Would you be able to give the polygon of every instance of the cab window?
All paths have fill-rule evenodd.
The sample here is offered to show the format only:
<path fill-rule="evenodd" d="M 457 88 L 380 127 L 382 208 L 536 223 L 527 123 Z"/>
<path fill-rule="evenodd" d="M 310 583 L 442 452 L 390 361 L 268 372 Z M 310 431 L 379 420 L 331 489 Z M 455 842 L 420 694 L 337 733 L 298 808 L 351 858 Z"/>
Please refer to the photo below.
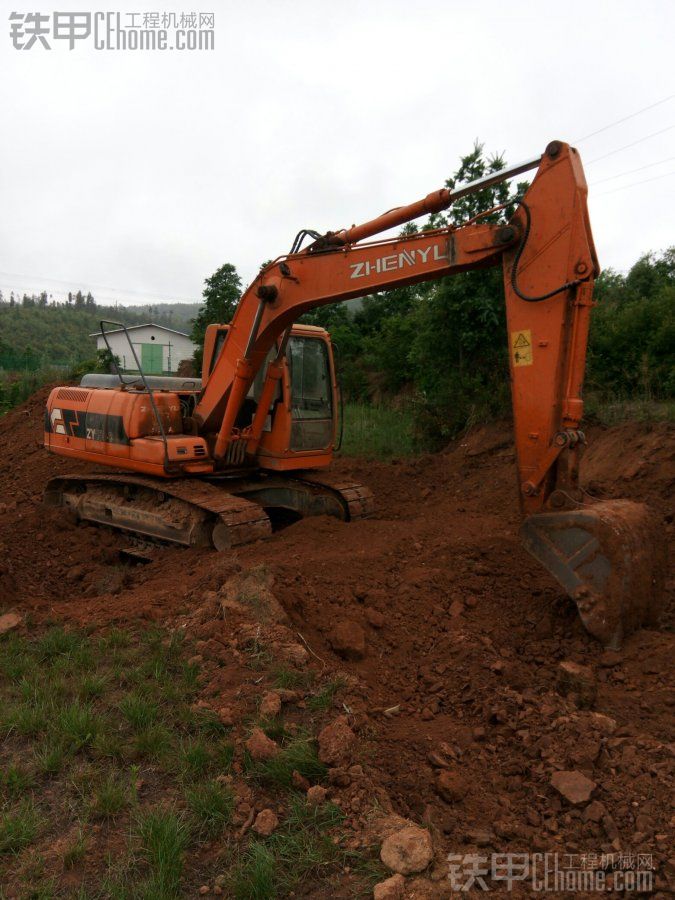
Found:
<path fill-rule="evenodd" d="M 327 344 L 322 339 L 314 338 L 295 337 L 290 339 L 287 351 L 287 359 L 290 370 L 291 390 L 292 422 L 291 450 L 323 449 L 331 445 L 333 434 L 333 408 L 332 385 Z"/>

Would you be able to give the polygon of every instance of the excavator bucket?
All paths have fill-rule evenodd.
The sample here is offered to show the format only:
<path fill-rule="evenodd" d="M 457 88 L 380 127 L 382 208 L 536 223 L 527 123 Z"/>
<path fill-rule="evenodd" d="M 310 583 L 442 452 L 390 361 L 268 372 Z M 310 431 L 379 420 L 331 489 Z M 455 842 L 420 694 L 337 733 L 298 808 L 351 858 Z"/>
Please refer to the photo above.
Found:
<path fill-rule="evenodd" d="M 587 631 L 609 648 L 617 649 L 625 636 L 643 624 L 655 624 L 658 617 L 665 569 L 665 549 L 656 518 L 645 505 L 623 500 L 597 502 L 574 510 L 533 514 L 522 525 L 521 534 L 525 547 L 557 580 L 577 605 L 581 619 Z"/>

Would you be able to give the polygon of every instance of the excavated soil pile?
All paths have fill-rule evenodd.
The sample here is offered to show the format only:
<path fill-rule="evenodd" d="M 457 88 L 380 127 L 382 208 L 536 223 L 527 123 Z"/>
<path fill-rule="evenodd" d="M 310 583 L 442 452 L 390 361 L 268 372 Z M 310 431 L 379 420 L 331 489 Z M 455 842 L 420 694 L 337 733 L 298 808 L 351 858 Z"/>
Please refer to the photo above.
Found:
<path fill-rule="evenodd" d="M 350 524 L 324 519 L 302 521 L 232 555 L 155 546 L 150 564 L 130 567 L 121 563 L 119 551 L 134 543 L 122 534 L 72 522 L 41 505 L 41 491 L 48 476 L 84 467 L 47 455 L 40 445 L 45 391 L 0 421 L 0 543 L 1 611 L 16 610 L 35 628 L 49 621 L 76 626 L 155 620 L 193 634 L 208 675 L 203 697 L 237 725 L 254 695 L 264 692 L 259 675 L 236 661 L 257 640 L 296 664 L 310 666 L 324 680 L 342 677 L 343 685 L 326 720 L 347 735 L 349 747 L 325 752 L 330 765 L 329 795 L 343 807 L 357 842 L 372 840 L 373 806 L 426 827 L 433 838 L 434 861 L 416 883 L 415 896 L 444 896 L 448 890 L 447 853 L 549 852 L 581 855 L 640 851 L 651 856 L 660 889 L 675 888 L 673 845 L 674 708 L 673 703 L 673 571 L 668 571 L 661 628 L 637 631 L 619 652 L 605 651 L 582 630 L 572 603 L 519 545 L 513 447 L 507 426 L 483 427 L 441 453 L 388 464 L 342 459 L 334 467 L 372 487 L 378 508 L 373 519 Z M 631 423 L 607 429 L 591 427 L 583 471 L 585 485 L 591 496 L 646 501 L 663 517 L 664 536 L 672 538 L 675 430 L 670 426 Z M 252 571 L 259 589 L 240 587 Z"/>

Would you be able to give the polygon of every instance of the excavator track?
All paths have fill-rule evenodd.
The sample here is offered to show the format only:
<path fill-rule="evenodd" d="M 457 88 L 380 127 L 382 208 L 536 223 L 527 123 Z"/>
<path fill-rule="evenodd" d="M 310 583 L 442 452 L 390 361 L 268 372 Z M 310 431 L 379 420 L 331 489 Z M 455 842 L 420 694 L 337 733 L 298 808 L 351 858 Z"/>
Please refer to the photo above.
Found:
<path fill-rule="evenodd" d="M 46 486 L 45 501 L 48 505 L 65 507 L 72 510 L 79 518 L 187 546 L 212 546 L 219 550 L 228 549 L 266 537 L 271 533 L 271 524 L 268 516 L 259 505 L 208 483 L 196 480 L 163 481 L 123 474 L 85 476 L 69 475 L 52 478 Z"/>
<path fill-rule="evenodd" d="M 68 508 L 79 519 L 95 522 L 137 534 L 187 546 L 213 547 L 218 550 L 226 550 L 267 537 L 272 533 L 272 525 L 267 510 L 284 509 L 299 517 L 329 515 L 345 520 L 355 520 L 371 514 L 375 506 L 369 489 L 355 482 L 313 473 L 299 477 L 258 474 L 249 478 L 222 478 L 169 480 L 163 481 L 119 473 L 100 475 L 65 475 L 52 478 L 46 486 L 44 497 L 46 505 Z"/>

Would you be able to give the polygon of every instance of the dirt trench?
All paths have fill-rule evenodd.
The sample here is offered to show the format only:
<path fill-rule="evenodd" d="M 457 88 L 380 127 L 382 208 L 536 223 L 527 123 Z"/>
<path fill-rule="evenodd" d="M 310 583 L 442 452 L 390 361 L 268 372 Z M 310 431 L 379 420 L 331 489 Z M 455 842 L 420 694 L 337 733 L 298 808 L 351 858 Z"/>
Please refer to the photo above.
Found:
<path fill-rule="evenodd" d="M 572 603 L 519 544 L 513 447 L 506 424 L 481 428 L 441 453 L 387 464 L 341 458 L 333 468 L 372 487 L 378 509 L 374 518 L 350 524 L 324 519 L 302 521 L 233 555 L 157 547 L 150 565 L 129 567 L 119 559 L 130 538 L 103 528 L 78 524 L 41 505 L 41 488 L 49 475 L 84 470 L 81 465 L 47 455 L 40 444 L 46 389 L 0 421 L 0 611 L 17 610 L 32 628 L 53 621 L 74 626 L 183 621 L 233 575 L 264 565 L 273 577 L 274 594 L 311 655 L 310 664 L 323 676 L 345 679 L 334 713 L 346 714 L 359 739 L 359 761 L 397 813 L 431 828 L 438 858 L 479 848 L 600 854 L 634 849 L 651 854 L 663 885 L 674 885 L 673 830 L 674 719 L 672 666 L 674 578 L 670 565 L 661 627 L 634 633 L 619 654 L 606 652 L 582 630 Z M 585 488 L 595 497 L 647 500 L 662 517 L 665 537 L 672 540 L 675 431 L 671 426 L 631 423 L 611 428 L 591 427 L 583 471 Z M 580 773 L 594 781 L 594 809 L 571 804 L 551 785 L 552 776 L 561 770 Z M 342 784 L 347 823 L 357 831 L 368 827 L 368 803 Z M 576 693 L 563 678 L 561 664 L 572 662 L 590 672 L 590 685 Z M 200 624 L 200 639 L 222 632 L 223 620 Z"/>

